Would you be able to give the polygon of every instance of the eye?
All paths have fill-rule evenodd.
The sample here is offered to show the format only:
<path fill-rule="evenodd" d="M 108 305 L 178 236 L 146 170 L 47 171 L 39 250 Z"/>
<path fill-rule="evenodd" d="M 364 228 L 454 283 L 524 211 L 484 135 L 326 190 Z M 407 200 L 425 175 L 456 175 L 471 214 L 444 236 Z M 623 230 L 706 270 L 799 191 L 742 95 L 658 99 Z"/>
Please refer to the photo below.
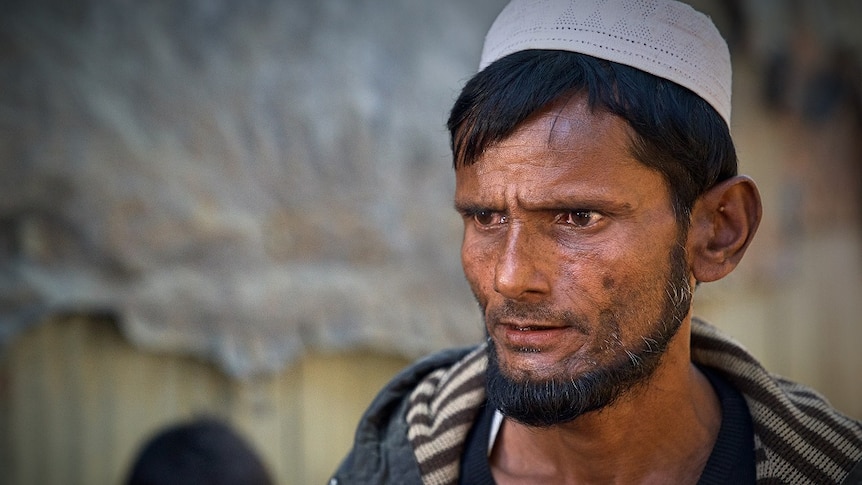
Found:
<path fill-rule="evenodd" d="M 587 210 L 574 210 L 558 214 L 555 218 L 555 222 L 563 224 L 572 225 L 578 227 L 588 227 L 593 225 L 602 219 L 602 215 L 595 211 Z"/>
<path fill-rule="evenodd" d="M 473 219 L 478 226 L 483 227 L 487 227 L 499 224 L 504 224 L 508 221 L 505 215 L 495 211 L 487 210 L 480 210 L 473 213 Z"/>

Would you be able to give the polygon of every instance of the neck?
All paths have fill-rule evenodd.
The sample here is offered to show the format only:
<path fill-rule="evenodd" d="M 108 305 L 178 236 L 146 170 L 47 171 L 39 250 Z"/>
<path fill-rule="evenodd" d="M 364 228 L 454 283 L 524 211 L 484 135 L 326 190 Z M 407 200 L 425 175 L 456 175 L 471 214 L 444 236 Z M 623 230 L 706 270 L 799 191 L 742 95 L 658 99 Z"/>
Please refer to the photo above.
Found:
<path fill-rule="evenodd" d="M 606 408 L 583 415 L 571 422 L 547 428 L 534 428 L 506 419 L 503 423 L 491 456 L 491 468 L 497 483 L 696 483 L 704 467 L 715 442 L 721 422 L 720 404 L 708 380 L 690 361 L 689 338 L 691 322 L 686 322 L 671 343 L 661 365 L 646 385 L 634 390 Z"/>

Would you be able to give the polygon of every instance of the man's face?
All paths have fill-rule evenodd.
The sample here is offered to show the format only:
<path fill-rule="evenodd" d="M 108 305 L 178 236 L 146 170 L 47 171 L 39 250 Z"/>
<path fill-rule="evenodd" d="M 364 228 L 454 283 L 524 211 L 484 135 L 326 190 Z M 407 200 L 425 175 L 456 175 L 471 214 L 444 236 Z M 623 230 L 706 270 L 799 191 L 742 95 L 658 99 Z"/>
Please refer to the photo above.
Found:
<path fill-rule="evenodd" d="M 488 395 L 490 402 L 512 418 L 531 425 L 543 426 L 569 421 L 581 414 L 608 405 L 628 389 L 647 380 L 660 364 L 660 357 L 688 313 L 691 296 L 684 233 L 677 225 L 664 177 L 633 159 L 629 151 L 629 129 L 623 120 L 603 112 L 590 113 L 583 98 L 575 98 L 528 119 L 511 136 L 487 150 L 473 165 L 456 170 L 455 203 L 465 222 L 462 259 L 465 274 L 482 309 L 490 342 Z"/>

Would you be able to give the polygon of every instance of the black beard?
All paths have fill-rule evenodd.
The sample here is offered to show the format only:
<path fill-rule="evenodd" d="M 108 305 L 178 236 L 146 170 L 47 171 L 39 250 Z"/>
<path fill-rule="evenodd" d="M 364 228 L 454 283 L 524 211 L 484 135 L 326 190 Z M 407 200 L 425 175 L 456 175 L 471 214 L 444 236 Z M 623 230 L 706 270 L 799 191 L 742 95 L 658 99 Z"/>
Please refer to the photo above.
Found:
<path fill-rule="evenodd" d="M 562 376 L 544 380 L 515 380 L 501 371 L 494 342 L 488 344 L 489 359 L 486 377 L 488 404 L 499 410 L 507 417 L 531 427 L 547 427 L 572 421 L 583 414 L 609 406 L 627 392 L 646 383 L 659 366 L 661 359 L 669 344 L 678 331 L 690 307 L 692 294 L 688 279 L 684 249 L 680 244 L 676 244 L 670 258 L 670 272 L 668 276 L 662 314 L 658 321 L 658 328 L 650 335 L 645 336 L 643 347 L 625 351 L 623 356 L 612 365 L 588 371 L 576 377 Z"/>

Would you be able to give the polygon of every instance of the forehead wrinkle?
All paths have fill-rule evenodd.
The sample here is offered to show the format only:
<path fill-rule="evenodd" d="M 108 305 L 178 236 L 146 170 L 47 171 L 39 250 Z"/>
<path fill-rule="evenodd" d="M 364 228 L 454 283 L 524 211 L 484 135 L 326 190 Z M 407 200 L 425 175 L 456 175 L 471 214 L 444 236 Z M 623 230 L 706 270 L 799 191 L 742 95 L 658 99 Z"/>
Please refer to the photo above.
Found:
<path fill-rule="evenodd" d="M 583 111 L 587 108 L 585 96 L 581 93 L 572 93 L 571 95 L 556 103 L 556 108 L 548 132 L 547 147 L 552 150 L 554 147 L 555 133 L 561 134 L 564 138 L 571 132 L 570 125 L 573 119 L 565 114 L 568 110 L 578 110 Z M 557 130 L 557 124 L 562 120 L 567 122 L 561 129 Z M 547 114 L 550 116 L 550 112 Z"/>
<path fill-rule="evenodd" d="M 517 134 L 496 143 L 486 151 L 486 155 L 491 155 L 507 149 L 520 149 L 521 163 L 525 165 L 533 165 L 547 168 L 549 162 L 548 157 L 549 153 L 567 154 L 581 152 L 586 148 L 573 143 L 569 139 L 571 131 L 554 130 L 555 118 L 547 117 L 548 123 L 532 123 L 519 129 Z M 480 163 L 476 173 L 483 175 L 488 173 L 494 169 L 483 168 Z"/>
<path fill-rule="evenodd" d="M 554 150 L 542 142 L 537 142 L 538 137 L 528 136 L 514 136 L 495 144 L 486 151 L 483 157 L 488 158 L 493 158 L 510 149 L 519 149 L 518 172 L 522 171 L 532 166 L 546 169 L 548 165 L 548 152 Z M 483 176 L 512 169 L 511 165 L 505 163 L 496 165 L 483 163 L 481 158 L 475 165 L 474 169 L 477 176 Z M 543 134 L 547 131 L 543 129 L 523 128 L 518 134 L 525 135 L 533 132 Z"/>

